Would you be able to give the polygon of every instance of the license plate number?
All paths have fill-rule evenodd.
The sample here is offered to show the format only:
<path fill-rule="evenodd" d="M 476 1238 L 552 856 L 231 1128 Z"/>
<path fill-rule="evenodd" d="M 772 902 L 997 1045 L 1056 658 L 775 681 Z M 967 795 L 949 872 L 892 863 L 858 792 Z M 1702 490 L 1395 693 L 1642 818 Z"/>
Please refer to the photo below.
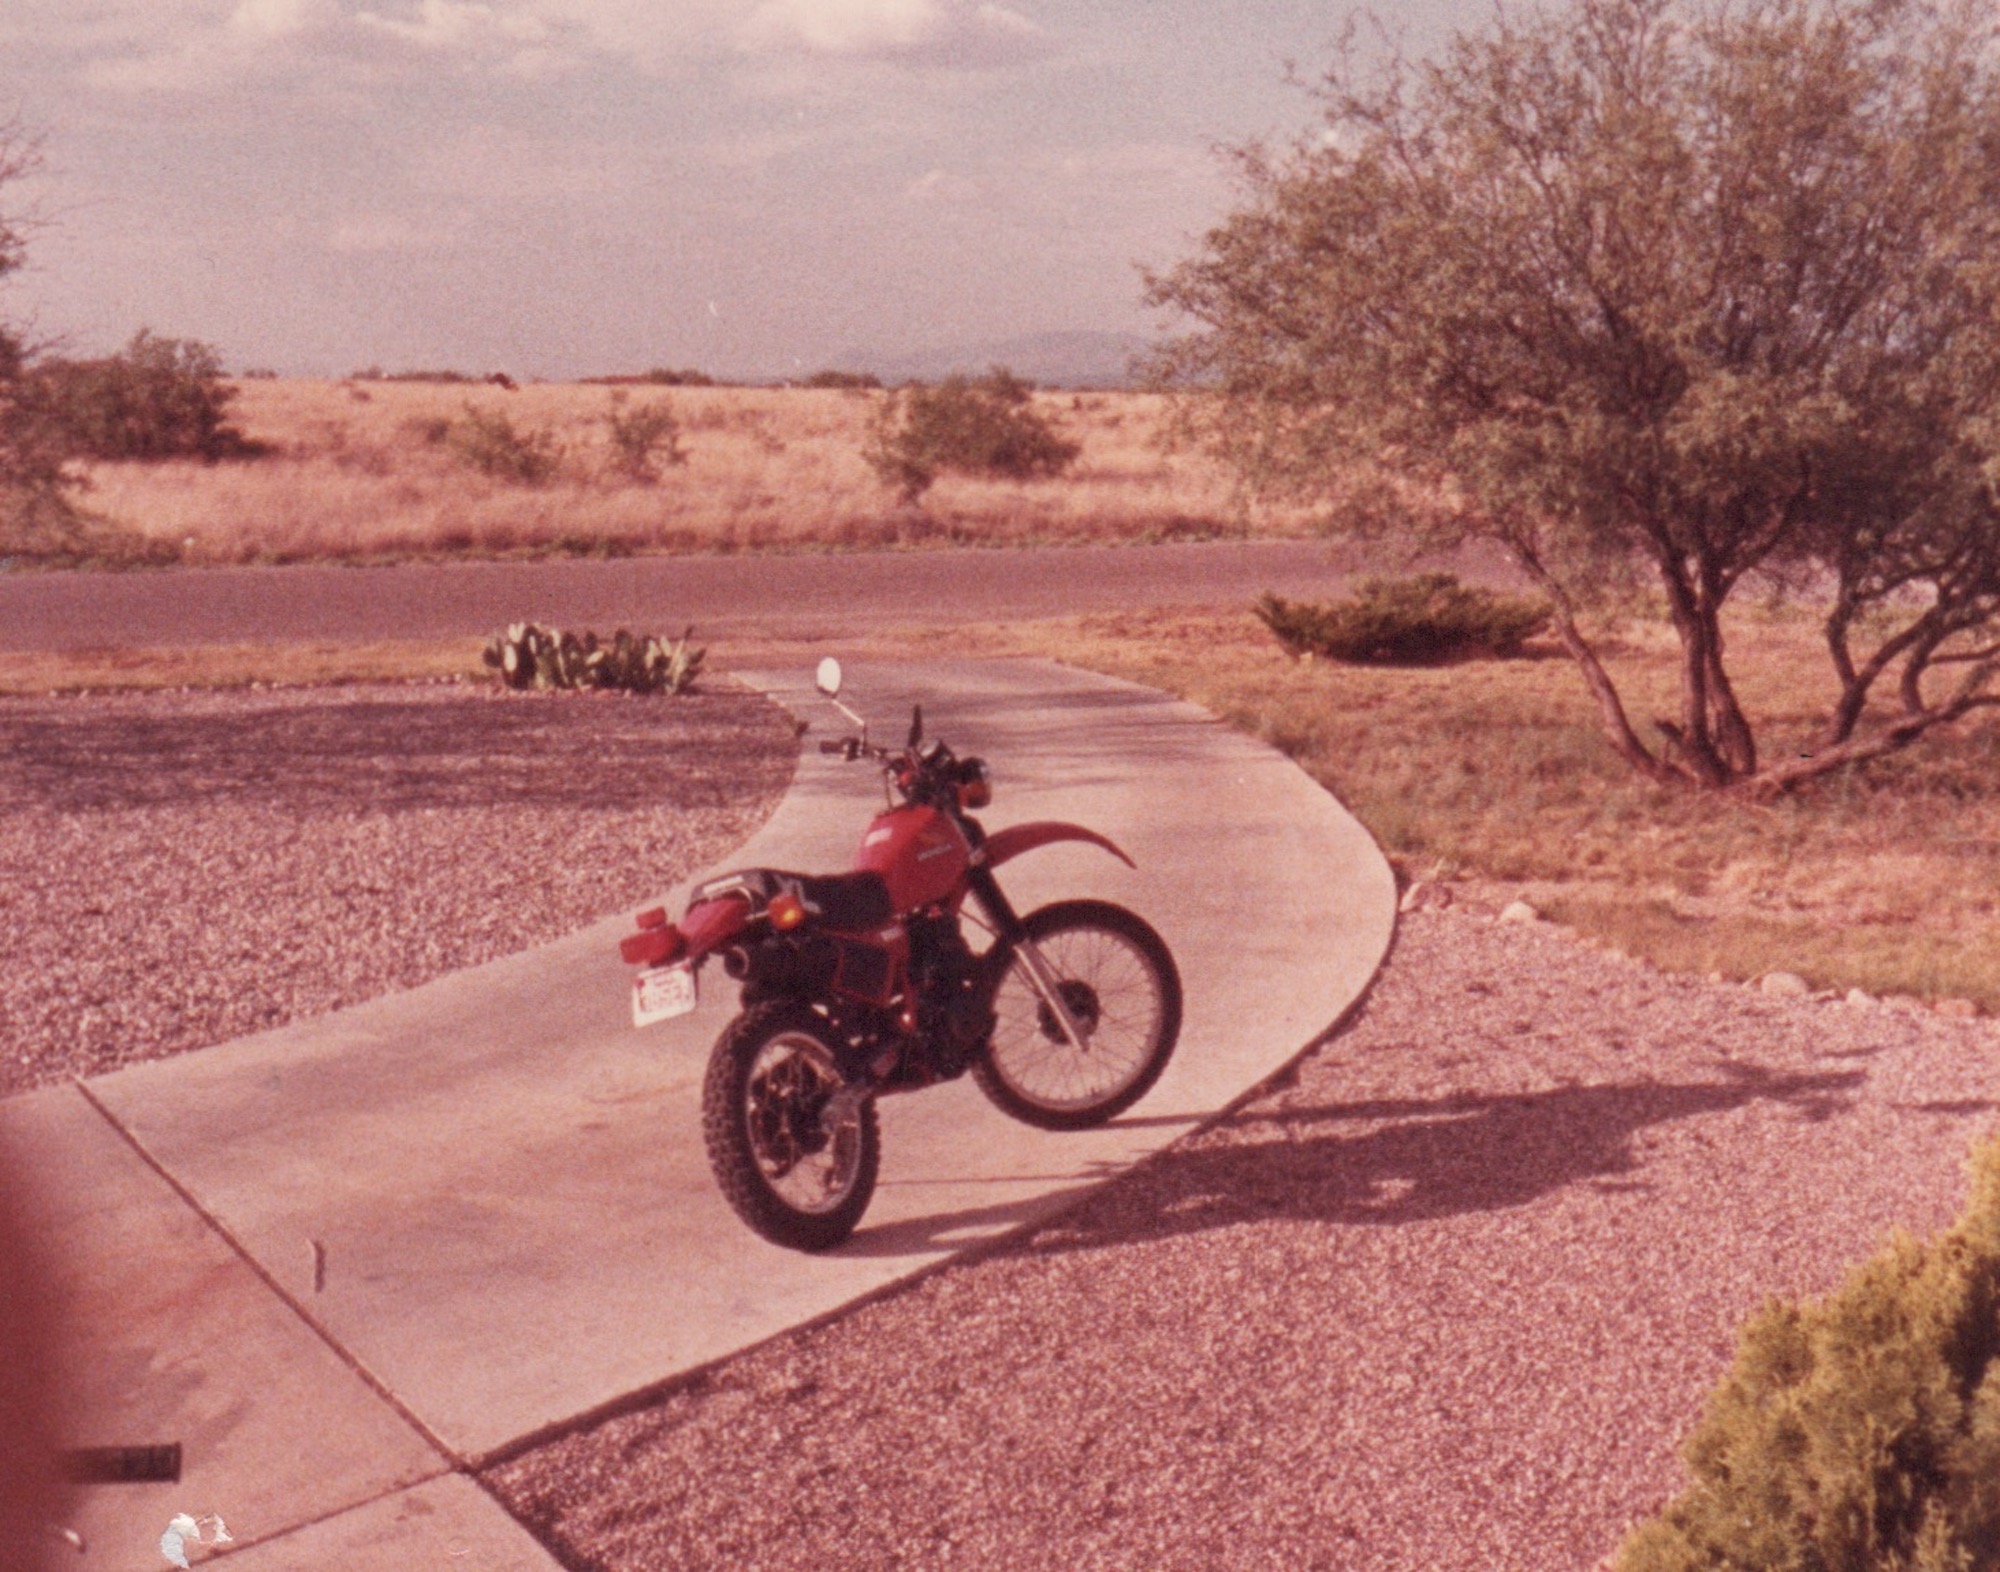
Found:
<path fill-rule="evenodd" d="M 692 967 L 683 962 L 642 971 L 635 980 L 632 1007 L 634 1026 L 639 1027 L 693 1012 L 697 1003 L 696 977 Z"/>

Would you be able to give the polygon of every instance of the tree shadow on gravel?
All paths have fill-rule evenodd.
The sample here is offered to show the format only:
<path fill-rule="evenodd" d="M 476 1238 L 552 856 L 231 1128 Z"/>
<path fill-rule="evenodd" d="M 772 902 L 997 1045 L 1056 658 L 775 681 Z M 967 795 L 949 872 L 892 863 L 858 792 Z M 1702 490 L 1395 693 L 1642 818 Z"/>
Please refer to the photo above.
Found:
<path fill-rule="evenodd" d="M 705 808 L 735 804 L 744 781 L 713 765 L 717 753 L 741 756 L 743 778 L 782 782 L 796 744 L 759 698 L 725 692 L 664 701 L 599 695 L 547 695 L 502 699 L 471 693 L 303 700 L 255 694 L 233 702 L 176 703 L 175 696 L 119 696 L 92 703 L 63 700 L 0 705 L 0 786 L 12 808 L 39 807 L 60 812 L 111 811 L 170 805 L 278 805 L 298 811 L 391 812 L 516 804 L 559 809 Z M 702 760 L 699 769 L 675 770 L 676 757 Z"/>
<path fill-rule="evenodd" d="M 1025 1248 L 1036 1250 L 1087 1248 L 1164 1238 L 1273 1218 L 1384 1227 L 1515 1207 L 1579 1183 L 1610 1191 L 1647 1188 L 1633 1138 L 1642 1131 L 1769 1102 L 1785 1104 L 1803 1120 L 1822 1121 L 1843 1112 L 1865 1076 L 1859 1072 L 1782 1075 L 1738 1064 L 1723 1064 L 1719 1081 L 1692 1083 L 1643 1082 L 1557 1089 L 1524 1095 L 1454 1095 L 1433 1100 L 1391 1099 L 1248 1112 L 1190 1146 L 1170 1150 L 1036 1234 Z"/>

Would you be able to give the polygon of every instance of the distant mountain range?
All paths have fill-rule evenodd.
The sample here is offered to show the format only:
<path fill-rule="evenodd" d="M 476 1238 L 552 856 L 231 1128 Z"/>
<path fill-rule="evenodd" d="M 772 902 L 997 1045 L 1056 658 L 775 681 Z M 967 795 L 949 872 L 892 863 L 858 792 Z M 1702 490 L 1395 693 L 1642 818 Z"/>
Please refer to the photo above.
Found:
<path fill-rule="evenodd" d="M 979 375 L 998 365 L 1041 386 L 1065 388 L 1121 388 L 1136 384 L 1132 361 L 1150 353 L 1154 342 L 1138 334 L 1082 330 L 1044 333 L 901 354 L 852 349 L 838 357 L 829 369 L 875 375 L 889 385 L 914 380 L 931 382 L 955 373 Z"/>

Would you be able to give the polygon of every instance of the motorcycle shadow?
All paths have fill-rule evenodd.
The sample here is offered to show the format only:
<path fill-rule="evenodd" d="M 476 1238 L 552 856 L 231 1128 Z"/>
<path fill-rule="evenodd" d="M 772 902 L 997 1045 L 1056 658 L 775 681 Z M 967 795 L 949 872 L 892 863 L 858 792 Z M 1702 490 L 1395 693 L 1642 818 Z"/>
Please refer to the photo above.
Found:
<path fill-rule="evenodd" d="M 1531 1094 L 1455 1094 L 1432 1099 L 1389 1099 L 1247 1110 L 1187 1144 L 1170 1148 L 1033 1232 L 1018 1248 L 1036 1251 L 1076 1250 L 1167 1239 L 1249 1222 L 1284 1219 L 1352 1226 L 1388 1227 L 1520 1206 L 1577 1184 L 1608 1192 L 1650 1190 L 1635 1138 L 1647 1130 L 1723 1115 L 1761 1101 L 1784 1104 L 1808 1121 L 1829 1120 L 1847 1110 L 1862 1073 L 1782 1074 L 1726 1063 L 1720 1080 L 1682 1083 L 1641 1082 L 1555 1089 Z"/>
<path fill-rule="evenodd" d="M 872 1226 L 867 1224 L 831 1254 L 854 1258 L 901 1257 L 981 1251 L 1009 1244 L 1034 1227 L 1075 1204 L 1080 1192 L 1094 1188 L 1102 1180 L 1087 1180 L 1021 1200 L 959 1209 Z"/>

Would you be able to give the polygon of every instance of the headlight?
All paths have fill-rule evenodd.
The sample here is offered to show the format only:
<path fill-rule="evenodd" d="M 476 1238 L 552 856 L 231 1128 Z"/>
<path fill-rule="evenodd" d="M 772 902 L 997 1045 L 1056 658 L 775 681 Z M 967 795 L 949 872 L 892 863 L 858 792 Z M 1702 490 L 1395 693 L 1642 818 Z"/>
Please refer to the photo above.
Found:
<path fill-rule="evenodd" d="M 976 757 L 963 760 L 959 767 L 958 800 L 961 807 L 967 811 L 987 807 L 992 799 L 991 776 L 985 761 Z"/>

